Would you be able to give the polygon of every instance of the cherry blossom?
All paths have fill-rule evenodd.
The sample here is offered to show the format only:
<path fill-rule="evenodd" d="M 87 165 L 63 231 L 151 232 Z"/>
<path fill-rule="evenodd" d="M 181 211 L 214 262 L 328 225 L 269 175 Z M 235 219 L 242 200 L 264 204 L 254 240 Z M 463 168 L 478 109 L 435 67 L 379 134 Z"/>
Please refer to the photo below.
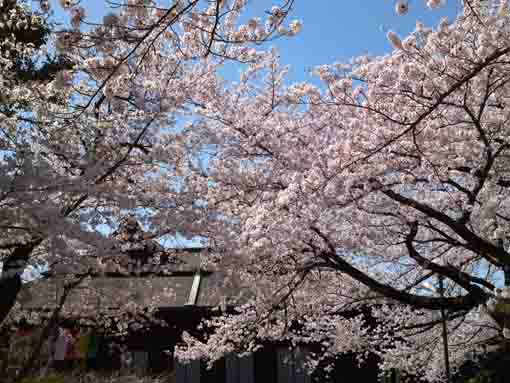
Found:
<path fill-rule="evenodd" d="M 0 240 L 0 259 L 3 263 L 1 286 L 2 296 L 9 296 L 1 310 L 0 321 L 4 318 L 15 298 L 20 285 L 19 276 L 27 265 L 51 265 L 81 260 L 92 253 L 107 257 L 112 253 L 112 243 L 101 231 L 116 225 L 120 216 L 137 211 L 156 237 L 172 235 L 179 232 L 192 236 L 200 233 L 205 224 L 206 212 L 196 202 L 203 194 L 203 186 L 187 181 L 195 173 L 202 174 L 193 159 L 203 147 L 199 131 L 194 137 L 189 131 L 193 126 L 193 109 L 209 102 L 227 87 L 217 72 L 230 60 L 249 63 L 257 61 L 263 54 L 255 48 L 261 42 L 279 37 L 293 2 L 288 1 L 276 6 L 266 17 L 271 22 L 251 30 L 241 21 L 246 1 L 219 2 L 196 0 L 171 2 L 163 7 L 151 1 L 130 0 L 125 4 L 106 4 L 102 21 L 88 18 L 86 2 L 60 1 L 65 12 L 48 16 L 49 2 L 40 2 L 40 9 L 31 9 L 25 4 L 16 4 L 11 18 L 2 27 L 14 31 L 35 30 L 31 45 L 22 41 L 23 33 L 1 34 L 0 81 L 0 227 L 3 234 Z M 45 77 L 39 78 L 36 71 L 25 71 L 25 62 L 40 63 Z M 298 21 L 289 26 L 294 33 L 300 29 Z"/>
<path fill-rule="evenodd" d="M 281 340 L 295 344 L 319 344 L 322 351 L 310 360 L 312 369 L 330 357 L 353 350 L 363 359 L 370 351 L 379 355 L 383 369 L 397 368 L 432 382 L 445 377 L 440 309 L 446 310 L 450 362 L 455 370 L 481 345 L 494 340 L 504 343 L 508 332 L 504 308 L 508 303 L 506 295 L 497 292 L 510 259 L 508 251 L 508 141 L 506 125 L 508 117 L 508 13 L 479 13 L 478 2 L 471 2 L 453 22 L 444 19 L 433 29 L 418 23 L 416 30 L 403 39 L 389 32 L 395 51 L 379 57 L 361 56 L 348 63 L 327 64 L 314 70 L 323 86 L 308 83 L 288 84 L 277 52 L 269 52 L 242 73 L 238 87 L 228 91 L 226 97 L 214 97 L 200 109 L 202 127 L 219 145 L 209 166 L 208 209 L 219 218 L 207 226 L 209 240 L 224 251 L 208 261 L 222 270 L 229 270 L 236 283 L 254 291 L 252 299 L 240 298 L 238 310 L 205 323 L 216 331 L 208 339 L 190 340 L 182 355 L 186 358 L 207 356 L 215 360 L 233 349 L 254 352 L 264 341 Z M 438 293 L 439 278 L 445 282 L 444 297 Z"/>
<path fill-rule="evenodd" d="M 408 13 L 409 11 L 409 6 L 408 1 L 405 1 L 401 0 L 403 1 L 398 1 L 395 6 L 395 10 L 398 15 L 404 15 Z"/>

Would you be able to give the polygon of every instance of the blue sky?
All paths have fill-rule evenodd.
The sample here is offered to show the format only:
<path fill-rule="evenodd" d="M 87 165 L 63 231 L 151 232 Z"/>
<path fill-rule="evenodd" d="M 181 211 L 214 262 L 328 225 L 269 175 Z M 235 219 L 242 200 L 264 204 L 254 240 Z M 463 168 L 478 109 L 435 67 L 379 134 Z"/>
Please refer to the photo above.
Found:
<path fill-rule="evenodd" d="M 366 53 L 379 55 L 390 52 L 391 48 L 386 38 L 387 31 L 391 29 L 403 37 L 413 30 L 417 19 L 430 26 L 435 26 L 441 17 L 447 16 L 451 21 L 460 9 L 461 0 L 446 0 L 447 5 L 432 11 L 426 7 L 426 0 L 408 0 L 410 11 L 406 16 L 398 16 L 395 12 L 395 5 L 398 0 L 295 0 L 294 9 L 289 21 L 295 18 L 302 20 L 304 24 L 303 30 L 298 36 L 273 41 L 270 46 L 276 46 L 281 53 L 282 63 L 291 65 L 290 81 L 304 81 L 310 78 L 308 72 L 315 66 L 349 59 Z M 282 4 L 283 0 L 248 0 L 247 17 L 262 16 L 274 5 Z M 107 12 L 103 0 L 81 0 L 81 4 L 86 8 L 88 18 L 94 21 L 100 21 L 102 16 Z M 50 0 L 52 7 L 58 15 L 63 13 L 57 0 Z M 168 7 L 174 0 L 158 0 L 158 2 Z M 226 76 L 232 79 L 236 78 L 234 71 L 231 76 Z"/>
<path fill-rule="evenodd" d="M 395 12 L 396 0 L 296 0 L 292 17 L 302 20 L 304 24 L 302 32 L 297 36 L 278 40 L 270 44 L 279 48 L 282 63 L 291 65 L 291 79 L 295 81 L 304 81 L 310 78 L 308 73 L 309 69 L 313 67 L 338 61 L 347 61 L 351 58 L 368 53 L 374 55 L 379 55 L 391 52 L 391 47 L 386 38 L 387 31 L 391 29 L 403 37 L 413 30 L 418 19 L 430 26 L 435 26 L 441 17 L 447 16 L 452 21 L 460 9 L 460 0 L 447 0 L 447 4 L 443 7 L 432 11 L 426 8 L 426 0 L 409 0 L 410 10 L 406 16 L 398 16 Z M 265 0 L 249 0 L 249 14 L 261 15 L 276 2 Z"/>

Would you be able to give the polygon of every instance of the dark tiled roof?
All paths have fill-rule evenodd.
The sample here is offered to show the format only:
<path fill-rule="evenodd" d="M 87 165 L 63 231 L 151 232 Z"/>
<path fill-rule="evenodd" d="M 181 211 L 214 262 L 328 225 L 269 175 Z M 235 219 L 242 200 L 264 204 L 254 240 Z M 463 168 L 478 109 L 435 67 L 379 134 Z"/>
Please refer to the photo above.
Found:
<path fill-rule="evenodd" d="M 134 303 L 140 307 L 173 308 L 185 306 L 190 304 L 196 307 L 220 307 L 225 299 L 228 305 L 238 304 L 246 299 L 248 295 L 248 289 L 226 283 L 222 272 L 201 274 L 196 282 L 196 292 L 192 291 L 193 282 L 197 279 L 198 274 L 194 273 L 166 276 L 133 277 L 96 277 L 85 280 L 69 294 L 64 308 L 68 310 L 81 310 L 85 305 L 92 309 L 112 309 L 122 307 L 129 303 Z M 48 278 L 33 281 L 24 285 L 21 292 L 19 301 L 23 309 L 33 310 L 48 309 L 54 308 L 63 292 L 62 278 Z"/>
<path fill-rule="evenodd" d="M 156 307 L 170 307 L 181 306 L 187 303 L 193 280 L 193 275 L 188 276 L 154 277 L 149 278 L 137 277 L 99 277 L 84 281 L 74 289 L 67 298 L 65 307 L 72 309 L 73 304 L 98 306 L 102 308 L 118 308 L 131 302 L 144 307 L 152 305 Z M 24 285 L 20 294 L 19 302 L 24 309 L 54 308 L 63 292 L 62 282 L 57 278 L 50 279 L 38 280 Z"/>
<path fill-rule="evenodd" d="M 113 309 L 132 303 L 142 307 L 172 308 L 190 305 L 197 307 L 214 307 L 222 305 L 227 300 L 226 304 L 233 305 L 246 298 L 247 290 L 237 286 L 228 279 L 224 273 L 204 270 L 201 266 L 201 253 L 212 249 L 199 248 L 165 249 L 144 232 L 140 224 L 133 217 L 127 216 L 112 235 L 118 241 L 117 250 L 113 255 L 102 258 L 100 254 L 85 261 L 90 263 L 95 259 L 103 264 L 103 274 L 87 278 L 69 294 L 64 308 L 72 311 L 86 306 L 90 308 Z M 20 301 L 22 308 L 30 310 L 49 309 L 56 305 L 63 291 L 63 275 L 79 276 L 89 268 L 85 265 L 61 265 L 60 270 L 24 285 L 20 294 Z M 153 262 L 157 255 L 163 262 Z"/>
<path fill-rule="evenodd" d="M 200 293 L 197 300 L 197 306 L 216 307 L 221 305 L 223 300 L 227 299 L 228 306 L 240 304 L 246 301 L 249 296 L 250 292 L 248 288 L 240 286 L 236 283 L 228 280 L 223 272 L 219 271 L 205 276 L 201 278 Z"/>

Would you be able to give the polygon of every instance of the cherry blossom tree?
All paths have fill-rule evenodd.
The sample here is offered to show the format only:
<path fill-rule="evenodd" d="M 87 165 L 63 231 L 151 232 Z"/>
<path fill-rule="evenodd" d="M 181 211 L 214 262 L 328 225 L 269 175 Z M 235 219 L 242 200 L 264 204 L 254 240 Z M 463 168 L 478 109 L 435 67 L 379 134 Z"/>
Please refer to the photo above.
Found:
<path fill-rule="evenodd" d="M 244 0 L 223 1 L 185 0 L 162 4 L 152 1 L 106 2 L 104 18 L 100 21 L 87 17 L 87 3 L 61 0 L 58 13 L 52 11 L 53 3 L 42 0 L 36 10 L 21 2 L 15 4 L 16 12 L 4 11 L 1 27 L 0 128 L 0 254 L 3 267 L 0 283 L 0 323 L 14 304 L 21 284 L 20 273 L 29 265 L 67 263 L 82 259 L 88 254 L 108 255 L 113 247 L 98 231 L 98 226 L 111 224 L 124 212 L 142 212 L 148 223 L 162 229 L 153 236 L 183 232 L 189 235 L 199 232 L 204 220 L 203 210 L 196 201 L 204 194 L 203 185 L 187 182 L 190 175 L 201 171 L 196 161 L 197 135 L 189 136 L 195 108 L 219 94 L 226 85 L 217 73 L 228 61 L 250 63 L 259 60 L 258 43 L 294 32 L 283 24 L 294 1 L 286 1 L 268 11 L 264 20 L 255 17 L 244 24 L 239 19 L 247 4 Z M 44 28 L 46 34 L 42 42 L 19 39 Z M 45 70 L 48 75 L 40 77 L 26 75 Z M 57 66 L 50 57 L 58 57 Z"/>
<path fill-rule="evenodd" d="M 481 11 L 482 2 L 469 1 L 455 21 L 442 20 L 434 29 L 418 23 L 415 31 L 403 39 L 393 32 L 387 34 L 395 50 L 381 57 L 361 56 L 349 63 L 326 65 L 315 69 L 323 86 L 303 83 L 288 85 L 276 51 L 243 71 L 238 88 L 209 101 L 202 110 L 205 128 L 220 144 L 210 165 L 214 187 L 208 188 L 208 206 L 219 218 L 209 226 L 211 242 L 229 250 L 208 260 L 231 273 L 232 279 L 251 288 L 255 295 L 235 312 L 207 322 L 216 332 L 206 339 L 186 338 L 187 346 L 180 351 L 183 358 L 201 357 L 215 359 L 232 350 L 254 351 L 266 340 L 286 340 L 292 343 L 321 344 L 322 352 L 309 360 L 312 368 L 331 356 L 355 350 L 362 359 L 367 352 L 377 353 L 384 369 L 396 367 L 431 381 L 444 377 L 442 322 L 438 311 L 445 310 L 451 363 L 456 368 L 479 347 L 493 341 L 508 345 L 510 318 L 504 314 L 510 297 L 509 209 L 509 141 L 508 132 L 510 81 L 509 4 L 503 0 L 493 12 Z M 446 285 L 443 297 L 435 292 L 441 280 Z M 431 9 L 443 3 L 429 1 Z"/>

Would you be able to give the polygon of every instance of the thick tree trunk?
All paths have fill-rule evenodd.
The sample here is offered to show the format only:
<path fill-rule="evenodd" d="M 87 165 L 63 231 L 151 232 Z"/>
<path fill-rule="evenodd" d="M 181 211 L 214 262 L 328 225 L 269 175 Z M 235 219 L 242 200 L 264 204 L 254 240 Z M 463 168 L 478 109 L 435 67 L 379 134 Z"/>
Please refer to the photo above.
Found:
<path fill-rule="evenodd" d="M 0 278 L 0 292 L 1 296 L 0 303 L 0 324 L 2 323 L 9 313 L 11 309 L 14 305 L 19 291 L 21 287 L 21 278 L 18 274 L 17 276 L 6 278 Z"/>
<path fill-rule="evenodd" d="M 39 238 L 36 238 L 22 245 L 17 246 L 4 262 L 2 269 L 2 273 L 0 276 L 0 323 L 1 325 L 7 316 L 15 303 L 22 284 L 21 276 L 25 269 L 30 258 L 32 252 L 43 240 Z"/>

